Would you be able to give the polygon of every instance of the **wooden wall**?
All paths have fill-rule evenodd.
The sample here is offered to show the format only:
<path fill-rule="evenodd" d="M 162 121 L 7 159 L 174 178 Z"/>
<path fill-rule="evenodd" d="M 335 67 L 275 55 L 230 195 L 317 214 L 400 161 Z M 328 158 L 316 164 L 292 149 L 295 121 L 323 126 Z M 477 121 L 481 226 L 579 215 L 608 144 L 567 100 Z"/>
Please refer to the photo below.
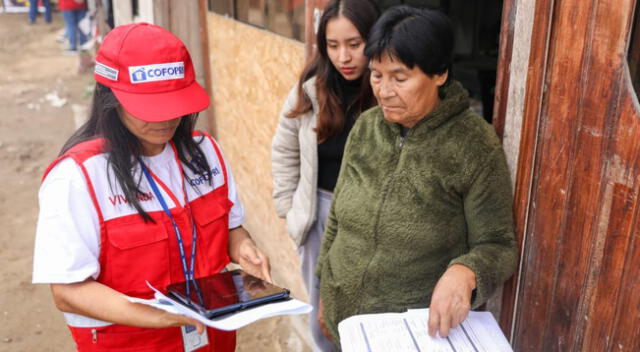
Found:
<path fill-rule="evenodd" d="M 520 287 L 507 291 L 517 302 L 512 316 L 503 321 L 503 326 L 514 326 L 513 345 L 516 351 L 640 351 L 640 220 L 639 216 L 640 162 L 640 111 L 636 95 L 632 87 L 626 62 L 628 43 L 635 0 L 568 0 L 562 1 L 540 0 L 535 2 L 533 26 L 516 186 L 516 218 L 519 240 L 523 245 Z"/>
<path fill-rule="evenodd" d="M 265 250 L 271 259 L 274 282 L 291 289 L 293 296 L 308 301 L 301 277 L 298 257 L 293 243 L 286 233 L 284 221 L 277 218 L 271 197 L 272 189 L 270 148 L 281 107 L 288 92 L 295 83 L 304 63 L 304 44 L 213 13 L 207 13 L 211 76 L 214 101 L 216 136 L 230 165 L 239 188 L 240 196 L 246 210 L 246 227 L 261 248 Z M 291 325 L 308 334 L 306 322 L 299 322 Z M 293 316 L 297 319 L 302 316 Z"/>

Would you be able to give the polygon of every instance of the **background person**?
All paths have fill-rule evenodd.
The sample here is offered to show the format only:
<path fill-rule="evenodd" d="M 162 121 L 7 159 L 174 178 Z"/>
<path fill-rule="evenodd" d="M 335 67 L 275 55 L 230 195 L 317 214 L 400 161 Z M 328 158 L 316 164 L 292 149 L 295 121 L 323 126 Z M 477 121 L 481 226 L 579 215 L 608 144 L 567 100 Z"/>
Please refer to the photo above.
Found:
<path fill-rule="evenodd" d="M 58 0 L 58 5 L 65 22 L 65 33 L 69 42 L 69 46 L 65 53 L 70 54 L 74 54 L 78 52 L 80 47 L 89 39 L 79 27 L 80 20 L 86 16 L 88 9 L 87 4 L 85 0 Z"/>
<path fill-rule="evenodd" d="M 358 314 L 405 311 L 411 308 L 430 307 L 429 334 L 445 336 L 467 316 L 469 310 L 483 304 L 498 285 L 502 284 L 515 270 L 517 256 L 513 231 L 511 186 L 504 152 L 493 128 L 469 109 L 468 94 L 458 82 L 449 79 L 452 59 L 453 33 L 450 21 L 440 12 L 398 6 L 387 11 L 372 28 L 364 53 L 370 58 L 371 84 L 379 105 L 360 115 L 349 136 L 318 263 L 323 322 L 335 342 L 338 338 L 337 325 L 343 319 Z"/>
<path fill-rule="evenodd" d="M 317 350 L 327 351 L 333 349 L 333 344 L 326 340 L 320 330 L 316 320 L 318 296 L 318 283 L 314 272 L 333 190 L 339 173 L 345 142 L 357 116 L 364 110 L 375 103 L 368 80 L 368 60 L 364 54 L 364 46 L 370 28 L 378 17 L 377 9 L 368 0 L 336 0 L 327 4 L 319 23 L 317 38 L 318 51 L 302 72 L 298 83 L 292 88 L 283 107 L 272 145 L 272 170 L 274 186 L 273 198 L 278 215 L 286 218 L 289 235 L 299 247 L 302 265 L 302 275 L 314 309 L 310 317 L 311 330 Z"/>
<path fill-rule="evenodd" d="M 29 9 L 29 23 L 33 25 L 36 21 L 38 13 L 38 0 L 30 0 L 29 3 L 30 8 Z M 51 4 L 50 0 L 41 0 L 43 5 L 45 9 L 44 15 L 44 19 L 46 23 L 52 23 L 52 13 Z"/>
<path fill-rule="evenodd" d="M 95 77 L 97 81 L 90 118 L 66 143 L 59 158 L 46 170 L 39 194 L 40 210 L 35 242 L 33 283 L 49 283 L 56 306 L 63 312 L 79 351 L 109 350 L 114 351 L 192 351 L 198 345 L 200 351 L 235 351 L 235 333 L 206 328 L 192 319 L 128 301 L 126 297 L 153 298 L 153 293 L 146 282 L 163 291 L 169 284 L 219 273 L 231 261 L 238 263 L 249 273 L 271 281 L 268 260 L 256 246 L 243 226 L 244 214 L 233 178 L 216 142 L 204 133 L 193 134 L 197 113 L 209 106 L 209 97 L 196 81 L 191 59 L 183 43 L 175 36 L 161 27 L 143 23 L 117 27 L 106 36 L 97 55 Z M 207 334 L 195 336 L 191 324 Z M 194 347 L 187 344 L 194 337 L 202 342 Z"/>

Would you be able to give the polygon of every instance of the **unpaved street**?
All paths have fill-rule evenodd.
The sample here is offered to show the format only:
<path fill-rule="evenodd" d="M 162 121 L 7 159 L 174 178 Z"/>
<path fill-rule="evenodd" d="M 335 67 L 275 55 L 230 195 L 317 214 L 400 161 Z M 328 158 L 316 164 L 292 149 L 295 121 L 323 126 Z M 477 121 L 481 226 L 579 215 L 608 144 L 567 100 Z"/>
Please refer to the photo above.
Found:
<path fill-rule="evenodd" d="M 61 15 L 56 12 L 53 24 L 45 25 L 40 17 L 33 26 L 27 25 L 27 14 L 0 14 L 0 177 L 4 186 L 0 188 L 0 266 L 0 351 L 68 351 L 74 348 L 61 314 L 54 308 L 47 286 L 31 284 L 31 267 L 35 226 L 37 215 L 37 193 L 40 177 L 50 160 L 54 159 L 59 149 L 74 127 L 71 108 L 73 104 L 88 104 L 91 94 L 85 90 L 91 86 L 92 75 L 76 75 L 77 57 L 62 55 L 62 45 L 55 40 L 57 30 L 63 27 Z"/>

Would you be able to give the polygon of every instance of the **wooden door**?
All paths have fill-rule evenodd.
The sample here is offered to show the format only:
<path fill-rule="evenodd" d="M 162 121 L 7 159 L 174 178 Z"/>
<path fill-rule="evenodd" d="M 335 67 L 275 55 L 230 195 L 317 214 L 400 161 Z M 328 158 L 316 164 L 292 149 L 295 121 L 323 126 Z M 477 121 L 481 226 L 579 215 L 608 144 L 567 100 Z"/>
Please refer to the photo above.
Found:
<path fill-rule="evenodd" d="M 537 0 L 535 9 L 516 183 L 515 202 L 517 236 L 522 248 L 520 274 L 506 286 L 501 323 L 507 333 L 512 333 L 512 343 L 516 351 L 640 351 L 640 229 L 639 206 L 640 168 L 640 106 L 631 82 L 627 59 L 637 0 Z M 514 29 L 503 25 L 503 35 L 512 35 Z M 510 9 L 515 0 L 505 3 L 505 9 Z M 496 112 L 504 105 L 498 99 Z M 499 120 L 510 118 L 498 113 Z"/>

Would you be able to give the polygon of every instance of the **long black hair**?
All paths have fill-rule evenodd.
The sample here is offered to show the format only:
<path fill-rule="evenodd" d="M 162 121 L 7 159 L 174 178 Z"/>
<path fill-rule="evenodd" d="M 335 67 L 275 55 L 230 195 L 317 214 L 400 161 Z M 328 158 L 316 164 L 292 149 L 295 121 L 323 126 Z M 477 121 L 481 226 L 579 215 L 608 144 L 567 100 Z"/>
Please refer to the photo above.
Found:
<path fill-rule="evenodd" d="M 142 146 L 137 137 L 130 132 L 122 122 L 118 111 L 120 104 L 111 89 L 99 83 L 96 83 L 89 120 L 79 128 L 65 143 L 61 150 L 60 155 L 79 143 L 97 138 L 104 138 L 104 151 L 108 154 L 107 173 L 113 171 L 115 178 L 121 187 L 129 205 L 136 209 L 139 215 L 146 221 L 154 221 L 142 208 L 139 199 L 144 195 L 139 186 L 142 175 L 136 180 L 134 176 L 138 164 L 136 158 L 142 155 Z M 195 174 L 207 175 L 206 179 L 212 182 L 211 170 L 204 154 L 199 146 L 203 139 L 197 141 L 192 137 L 198 113 L 183 116 L 172 139 L 178 153 L 179 160 Z"/>
<path fill-rule="evenodd" d="M 333 19 L 342 16 L 349 20 L 356 28 L 364 41 L 366 41 L 369 31 L 379 16 L 377 8 L 368 0 L 333 0 L 326 6 L 320 19 L 316 39 L 318 51 L 307 64 L 303 70 L 298 83 L 297 92 L 297 103 L 285 116 L 293 118 L 312 110 L 312 104 L 309 98 L 302 89 L 303 83 L 315 76 L 315 81 L 319 109 L 316 130 L 319 143 L 338 134 L 344 129 L 347 112 L 354 108 L 355 115 L 374 105 L 375 99 L 369 81 L 369 72 L 368 67 L 363 74 L 361 93 L 346 111 L 343 111 L 339 90 L 340 74 L 330 61 L 327 50 L 326 30 L 328 22 Z"/>

